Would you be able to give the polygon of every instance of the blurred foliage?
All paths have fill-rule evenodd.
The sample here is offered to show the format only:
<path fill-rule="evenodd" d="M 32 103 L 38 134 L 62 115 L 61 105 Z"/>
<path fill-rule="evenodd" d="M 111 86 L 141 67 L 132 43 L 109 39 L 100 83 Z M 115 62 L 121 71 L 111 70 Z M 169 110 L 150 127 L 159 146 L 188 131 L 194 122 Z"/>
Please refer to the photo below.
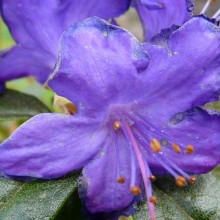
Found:
<path fill-rule="evenodd" d="M 21 120 L 26 120 L 34 116 L 42 113 L 46 113 L 50 112 L 46 105 L 43 104 L 40 100 L 35 97 L 31 95 L 25 94 L 24 93 L 13 90 L 6 89 L 3 94 L 0 95 L 0 121 L 18 120 L 23 119 Z"/>
<path fill-rule="evenodd" d="M 43 102 L 49 109 L 53 109 L 53 98 L 54 94 L 53 92 L 49 90 L 44 88 L 41 84 L 37 83 L 33 78 L 29 77 L 27 78 L 23 78 L 11 81 L 7 83 L 7 88 L 19 91 L 24 93 L 29 94 L 34 96 Z M 8 121 L 0 122 L 0 141 L 4 140 L 7 137 L 22 123 L 25 121 L 23 120 L 10 120 L 12 121 Z M 14 45 L 15 43 L 10 34 L 8 29 L 1 19 L 0 20 L 0 49 L 6 49 Z"/>
<path fill-rule="evenodd" d="M 0 49 L 5 49 L 15 44 L 15 43 L 11 36 L 10 35 L 9 31 L 6 25 L 5 26 L 2 20 L 3 19 L 0 19 Z"/>

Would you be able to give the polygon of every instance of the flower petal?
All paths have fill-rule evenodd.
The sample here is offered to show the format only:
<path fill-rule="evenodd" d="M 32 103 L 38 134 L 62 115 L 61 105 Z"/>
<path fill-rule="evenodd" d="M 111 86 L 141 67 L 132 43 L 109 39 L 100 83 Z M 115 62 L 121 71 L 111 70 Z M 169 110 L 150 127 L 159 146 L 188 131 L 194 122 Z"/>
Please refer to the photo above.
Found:
<path fill-rule="evenodd" d="M 173 32 L 168 38 L 166 46 L 162 47 L 157 45 L 147 44 L 146 48 L 151 60 L 147 72 L 145 79 L 146 85 L 148 92 L 147 96 L 138 107 L 142 114 L 148 117 L 158 130 L 163 130 L 164 126 L 170 122 L 176 114 L 189 110 L 197 106 L 201 106 L 208 102 L 218 100 L 220 88 L 220 65 L 217 64 L 220 63 L 220 29 L 214 24 L 202 17 L 195 17 L 190 20 L 180 28 Z"/>
<path fill-rule="evenodd" d="M 131 173 L 135 174 L 136 184 L 141 187 L 141 180 L 140 173 L 136 160 L 133 165 L 129 149 L 130 147 L 128 143 L 122 133 L 116 133 L 118 134 L 111 133 L 104 145 L 102 150 L 99 153 L 88 165 L 84 167 L 83 172 L 83 176 L 79 183 L 80 190 L 79 188 L 80 195 L 84 202 L 87 208 L 91 213 L 104 212 L 110 212 L 120 210 L 126 207 L 133 201 L 134 197 L 130 192 Z M 125 183 L 118 183 L 117 180 L 120 177 L 125 177 Z"/>
<path fill-rule="evenodd" d="M 40 0 L 2 0 L 0 3 L 0 7 L 4 20 L 8 26 L 13 37 L 20 46 L 24 48 L 31 58 L 33 53 L 31 52 L 38 53 L 40 59 L 37 60 L 39 66 L 44 66 L 49 56 L 49 65 L 55 66 L 58 50 L 58 45 L 59 39 L 64 30 L 66 30 L 69 26 L 82 19 L 95 15 L 102 17 L 106 19 L 116 16 L 118 16 L 128 8 L 130 0 L 114 0 L 108 1 L 98 0 L 89 0 L 91 1 L 83 0 L 80 1 L 76 0 L 46 0 L 48 1 Z M 15 71 L 10 72 L 6 69 L 3 68 L 5 64 L 12 61 L 9 55 L 4 63 L 0 62 L 0 68 L 4 75 L 9 74 L 9 79 L 19 75 Z M 37 74 L 30 69 L 25 71 L 27 75 L 35 75 Z M 47 79 L 51 72 L 50 68 L 49 71 L 45 73 L 44 79 Z M 24 61 L 22 65 L 26 65 Z M 24 56 L 23 60 L 27 58 Z"/>
<path fill-rule="evenodd" d="M 1 54 L 0 59 L 0 81 L 5 82 L 9 80 L 15 79 L 20 77 L 24 77 L 30 75 L 30 74 L 35 76 L 38 80 L 38 81 L 44 83 L 47 79 L 49 74 L 53 72 L 54 65 L 55 67 L 54 59 L 49 56 L 48 54 L 43 51 L 37 50 L 33 50 L 25 49 L 25 48 L 18 45 L 19 46 L 15 46 Z"/>
<path fill-rule="evenodd" d="M 89 162 L 90 159 L 96 154 L 106 137 L 106 130 L 99 126 L 96 121 L 89 120 L 72 116 L 59 114 L 45 113 L 47 114 L 41 114 L 32 118 L 15 131 L 15 133 L 0 145 L 0 167 L 2 171 L 8 175 L 15 176 L 26 176 L 42 178 L 54 178 L 62 176 L 71 171 L 82 167 Z"/>
<path fill-rule="evenodd" d="M 169 28 L 173 25 L 181 25 L 191 17 L 193 10 L 193 5 L 192 0 L 155 0 L 151 1 L 147 0 L 139 0 L 135 5 L 141 19 L 145 34 L 144 39 L 145 41 L 149 40 L 155 35 L 159 33 L 162 29 Z"/>
<path fill-rule="evenodd" d="M 41 0 L 2 0 L 1 5 L 3 17 L 10 29 L 13 36 L 17 42 L 28 47 L 37 46 L 53 54 L 57 52 L 58 41 L 63 31 L 68 27 L 74 23 L 85 18 L 95 15 L 102 17 L 106 19 L 117 16 L 126 11 L 129 5 L 129 0 L 115 0 L 111 1 L 93 0 L 88 1 L 84 0 L 79 1 L 75 0 L 49 0 L 45 1 Z"/>
<path fill-rule="evenodd" d="M 61 40 L 60 57 L 57 67 L 53 76 L 48 85 L 58 94 L 67 98 L 79 106 L 84 106 L 79 110 L 85 110 L 96 111 L 105 107 L 112 102 L 123 104 L 129 102 L 132 98 L 141 96 L 139 95 L 147 87 L 142 82 L 143 72 L 147 67 L 149 62 L 148 55 L 144 52 L 143 47 L 133 36 L 126 31 L 116 26 L 114 26 L 96 17 L 92 17 L 81 22 L 75 25 L 65 32 Z"/>
<path fill-rule="evenodd" d="M 206 111 L 196 108 L 186 113 L 185 119 L 181 122 L 175 125 L 170 125 L 163 129 L 163 133 L 164 139 L 168 138 L 168 142 L 172 141 L 174 143 L 178 144 L 181 148 L 181 153 L 176 153 L 170 145 L 163 148 L 162 155 L 177 165 L 186 172 L 191 173 L 195 173 L 199 174 L 208 172 L 220 163 L 220 140 L 219 136 L 220 132 L 220 115 L 209 115 Z M 152 159 L 151 163 L 152 171 L 160 173 L 164 171 L 156 165 Z M 184 151 L 187 145 L 191 145 L 194 147 L 194 151 L 192 154 L 188 154 Z"/>

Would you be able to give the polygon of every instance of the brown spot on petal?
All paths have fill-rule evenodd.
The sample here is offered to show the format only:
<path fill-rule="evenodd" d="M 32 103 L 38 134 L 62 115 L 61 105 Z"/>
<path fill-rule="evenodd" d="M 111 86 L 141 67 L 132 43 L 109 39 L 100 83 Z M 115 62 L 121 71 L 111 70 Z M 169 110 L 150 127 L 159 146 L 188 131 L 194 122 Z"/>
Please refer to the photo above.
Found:
<path fill-rule="evenodd" d="M 125 177 L 120 177 L 117 179 L 117 183 L 121 184 L 125 183 L 126 180 Z"/>

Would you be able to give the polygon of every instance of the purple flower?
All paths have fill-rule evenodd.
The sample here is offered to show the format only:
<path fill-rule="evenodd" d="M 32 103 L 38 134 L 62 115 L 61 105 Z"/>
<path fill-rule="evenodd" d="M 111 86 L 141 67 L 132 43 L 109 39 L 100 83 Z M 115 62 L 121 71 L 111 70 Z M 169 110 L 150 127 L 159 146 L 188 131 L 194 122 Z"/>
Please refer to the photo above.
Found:
<path fill-rule="evenodd" d="M 94 15 L 102 18 L 107 19 L 117 16 L 126 11 L 129 6 L 130 0 L 88 0 L 46 0 L 2 0 L 0 3 L 0 7 L 4 20 L 8 26 L 14 39 L 17 43 L 17 45 L 11 48 L 0 60 L 0 82 L 4 82 L 13 79 L 26 76 L 35 76 L 40 82 L 44 83 L 52 72 L 56 62 L 59 38 L 64 30 L 71 25 L 81 20 Z"/>
<path fill-rule="evenodd" d="M 194 9 L 193 0 L 161 0 L 157 1 L 153 0 L 154 1 L 146 0 L 133 0 L 133 5 L 137 10 L 141 20 L 144 31 L 144 41 L 150 40 L 156 35 L 161 32 L 161 30 L 169 28 L 173 25 L 181 25 L 192 17 L 194 13 Z M 215 4 L 215 0 L 207 0 L 207 1 L 199 14 L 207 14 L 207 11 L 211 4 Z M 220 20 L 220 8 L 212 17 L 212 19 Z"/>
<path fill-rule="evenodd" d="M 220 57 L 220 30 L 212 23 L 203 17 L 196 17 L 191 19 L 180 28 L 170 33 L 166 40 L 162 35 L 162 45 L 150 43 L 142 45 L 129 33 L 119 27 L 111 25 L 100 19 L 93 17 L 77 24 L 67 30 L 61 38 L 59 60 L 49 85 L 57 94 L 65 97 L 78 105 L 78 113 L 74 115 L 67 115 L 52 113 L 41 114 L 32 118 L 21 126 L 15 133 L 0 145 L 0 167 L 5 174 L 15 176 L 28 176 L 48 179 L 61 177 L 67 173 L 77 169 L 83 168 L 83 175 L 80 182 L 80 188 L 81 196 L 87 208 L 91 213 L 119 211 L 131 205 L 141 193 L 145 191 L 149 207 L 151 219 L 155 219 L 154 204 L 156 199 L 153 195 L 151 183 L 155 178 L 154 174 L 163 174 L 168 173 L 174 176 L 177 184 L 181 187 L 195 183 L 195 178 L 189 175 L 193 173 L 199 174 L 208 172 L 220 162 L 220 117 L 216 114 L 210 115 L 199 106 L 207 102 L 218 99 L 220 86 L 220 68 L 218 64 Z"/>
<path fill-rule="evenodd" d="M 173 25 L 181 25 L 185 22 L 192 16 L 193 10 L 193 5 L 192 0 L 151 0 L 133 0 L 135 6 L 137 10 L 141 20 L 144 31 L 144 41 L 150 40 L 153 36 L 159 33 L 162 29 L 169 28 Z"/>

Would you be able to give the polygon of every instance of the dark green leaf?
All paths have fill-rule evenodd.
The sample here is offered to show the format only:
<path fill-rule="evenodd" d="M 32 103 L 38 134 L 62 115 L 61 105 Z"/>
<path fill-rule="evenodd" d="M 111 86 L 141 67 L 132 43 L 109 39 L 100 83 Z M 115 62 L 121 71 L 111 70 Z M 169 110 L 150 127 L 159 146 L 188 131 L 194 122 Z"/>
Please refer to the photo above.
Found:
<path fill-rule="evenodd" d="M 50 111 L 43 103 L 33 96 L 11 90 L 7 90 L 2 94 L 0 96 L 0 120 L 22 119 L 27 119 L 38 114 L 46 112 L 50 112 Z"/>
<path fill-rule="evenodd" d="M 78 195 L 78 190 L 75 190 L 73 193 L 66 202 L 62 209 L 56 217 L 55 220 L 85 220 L 87 219 L 83 213 L 83 206 L 80 199 Z"/>
<path fill-rule="evenodd" d="M 0 178 L 0 219 L 9 220 L 37 220 L 41 219 L 45 220 L 54 219 L 69 197 L 77 187 L 77 179 L 79 175 L 78 173 L 75 173 L 70 176 L 62 179 L 56 180 L 36 181 L 28 183 L 5 179 Z"/>
<path fill-rule="evenodd" d="M 160 178 L 155 185 L 154 191 L 158 199 L 158 204 L 156 207 L 157 216 L 157 220 L 220 220 L 220 184 L 215 177 L 210 174 L 199 176 L 196 185 L 187 187 L 183 189 L 176 187 L 173 181 L 170 177 Z M 134 220 L 148 220 L 148 209 L 146 203 L 143 203 L 138 206 L 137 211 L 133 216 Z"/>

